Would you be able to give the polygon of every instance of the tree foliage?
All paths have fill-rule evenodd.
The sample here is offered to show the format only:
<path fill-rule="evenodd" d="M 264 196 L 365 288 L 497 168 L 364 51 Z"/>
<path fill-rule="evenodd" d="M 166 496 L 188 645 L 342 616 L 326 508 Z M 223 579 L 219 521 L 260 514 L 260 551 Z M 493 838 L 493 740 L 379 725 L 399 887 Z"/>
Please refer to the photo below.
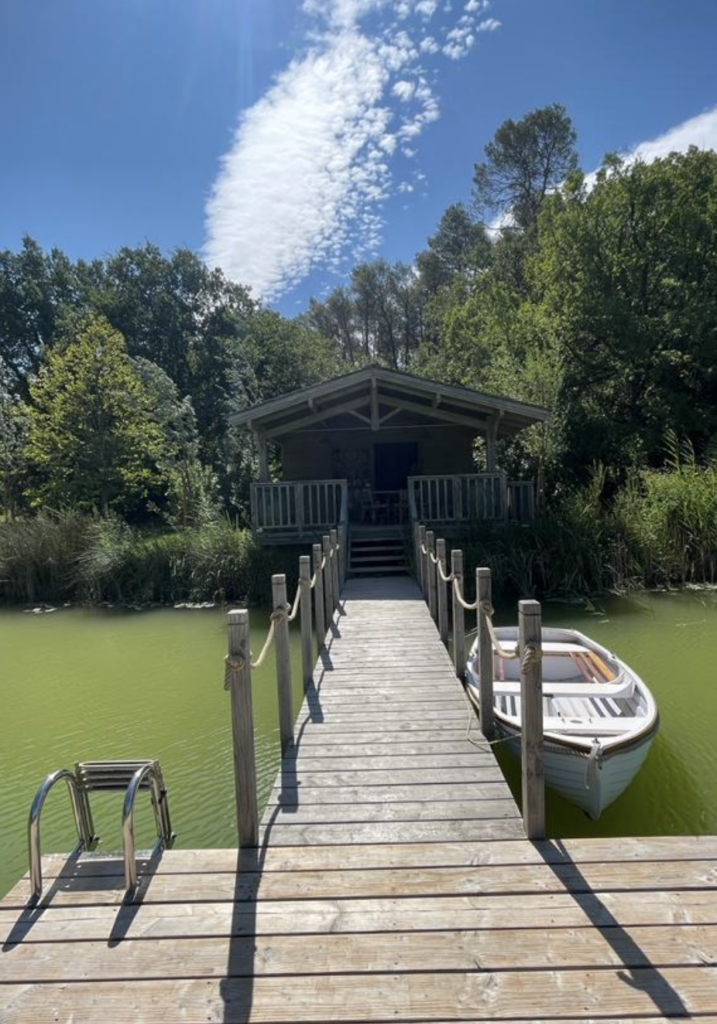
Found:
<path fill-rule="evenodd" d="M 35 507 L 70 505 L 78 509 L 106 514 L 112 509 L 131 511 L 161 483 L 159 466 L 167 454 L 167 444 L 148 392 L 133 367 L 121 335 L 105 321 L 95 318 L 88 320 L 77 334 L 52 348 L 30 390 L 32 402 L 27 411 L 27 457 L 35 475 L 28 493 Z"/>
<path fill-rule="evenodd" d="M 490 211 L 509 215 L 519 228 L 525 230 L 535 224 L 544 200 L 577 166 L 576 133 L 565 108 L 559 102 L 533 111 L 516 121 L 508 118 L 497 130 L 493 138 L 485 147 L 486 159 L 474 167 L 473 192 L 475 204 L 481 212 Z"/>

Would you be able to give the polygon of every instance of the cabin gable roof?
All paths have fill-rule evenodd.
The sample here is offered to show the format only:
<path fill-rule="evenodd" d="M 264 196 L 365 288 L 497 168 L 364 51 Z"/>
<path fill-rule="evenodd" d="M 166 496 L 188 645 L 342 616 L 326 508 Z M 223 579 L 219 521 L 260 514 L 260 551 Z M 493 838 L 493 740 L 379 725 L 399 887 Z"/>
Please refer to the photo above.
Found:
<path fill-rule="evenodd" d="M 318 384 L 297 390 L 255 406 L 230 418 L 231 425 L 247 427 L 269 438 L 279 438 L 283 435 L 309 429 L 332 418 L 350 416 L 357 426 L 377 430 L 390 421 L 397 427 L 402 416 L 417 416 L 424 423 L 439 422 L 459 425 L 482 432 L 492 423 L 499 435 L 511 435 L 532 424 L 546 420 L 549 414 L 545 408 L 513 399 L 481 392 L 459 385 L 450 385 L 372 364 L 360 369 Z"/>

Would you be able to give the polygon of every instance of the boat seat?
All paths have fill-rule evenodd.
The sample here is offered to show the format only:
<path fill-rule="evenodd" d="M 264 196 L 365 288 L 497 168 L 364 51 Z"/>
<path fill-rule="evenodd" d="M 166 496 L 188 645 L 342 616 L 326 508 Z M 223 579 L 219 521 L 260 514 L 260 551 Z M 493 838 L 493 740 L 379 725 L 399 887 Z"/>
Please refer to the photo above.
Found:
<path fill-rule="evenodd" d="M 633 680 L 622 673 L 614 683 L 591 683 L 575 681 L 559 682 L 553 682 L 543 679 L 542 687 L 544 696 L 549 697 L 568 698 L 586 698 L 590 697 L 611 698 L 628 698 L 633 695 L 635 685 Z M 493 686 L 495 695 L 520 695 L 520 683 L 515 681 L 495 680 Z"/>

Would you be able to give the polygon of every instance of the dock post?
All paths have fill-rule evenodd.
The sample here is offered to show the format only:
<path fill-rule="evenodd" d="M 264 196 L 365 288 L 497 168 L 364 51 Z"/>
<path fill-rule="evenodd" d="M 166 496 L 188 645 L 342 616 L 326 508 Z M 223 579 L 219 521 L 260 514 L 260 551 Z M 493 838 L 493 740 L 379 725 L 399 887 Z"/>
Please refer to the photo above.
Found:
<path fill-rule="evenodd" d="M 335 610 L 338 606 L 341 588 L 339 569 L 339 559 L 340 553 L 338 545 L 338 536 L 336 528 L 330 531 L 330 539 L 333 556 L 331 561 L 332 573 L 333 607 Z"/>
<path fill-rule="evenodd" d="M 275 632 L 274 641 L 276 660 L 281 748 L 282 756 L 293 741 L 292 674 L 291 669 L 286 578 L 284 574 L 272 575 L 273 611 Z"/>
<path fill-rule="evenodd" d="M 420 579 L 423 596 L 425 601 L 428 602 L 428 581 L 427 556 L 423 554 L 423 549 L 426 545 L 426 526 L 421 524 L 419 527 L 419 544 L 420 574 Z"/>
<path fill-rule="evenodd" d="M 419 587 L 423 592 L 423 560 L 421 552 L 420 527 L 418 523 L 414 523 L 414 555 L 416 578 Z"/>
<path fill-rule="evenodd" d="M 312 545 L 313 561 L 313 566 L 315 578 L 314 591 L 315 624 L 317 652 L 317 658 L 323 646 L 326 633 L 326 626 L 324 602 L 323 572 L 321 568 L 322 554 L 321 544 L 317 543 Z"/>
<path fill-rule="evenodd" d="M 529 839 L 541 839 L 545 837 L 545 810 L 543 740 L 542 649 L 541 603 L 534 600 L 521 600 L 519 604 L 519 654 L 521 661 L 521 754 L 522 776 L 522 809 L 525 832 Z"/>
<path fill-rule="evenodd" d="M 426 564 L 428 576 L 428 602 L 430 613 L 434 620 L 437 620 L 437 599 L 436 576 L 436 565 L 434 564 L 432 556 L 435 556 L 435 540 L 433 531 L 427 531 L 426 536 L 426 546 L 428 553 L 426 557 Z"/>
<path fill-rule="evenodd" d="M 453 657 L 456 676 L 462 680 L 465 674 L 465 616 L 464 609 L 456 594 L 455 585 L 451 583 L 452 601 L 453 643 Z M 451 571 L 461 588 L 463 584 L 463 575 L 464 569 L 463 552 L 459 549 L 453 549 L 451 553 Z"/>
<path fill-rule="evenodd" d="M 346 563 L 347 555 L 348 533 L 347 528 L 345 524 L 341 524 L 338 530 L 339 554 L 339 591 L 343 588 L 346 576 Z"/>
<path fill-rule="evenodd" d="M 313 676 L 312 614 L 311 583 L 311 559 L 308 555 L 299 557 L 299 584 L 301 588 L 300 601 L 300 616 L 302 663 L 304 690 L 308 688 Z"/>
<path fill-rule="evenodd" d="M 476 592 L 478 605 L 477 612 L 479 669 L 479 689 L 481 730 L 487 739 L 493 739 L 495 730 L 493 680 L 494 674 L 494 658 L 493 645 L 488 626 L 488 614 L 483 610 L 484 602 L 490 605 L 492 600 L 491 568 L 480 567 L 476 569 Z"/>
<path fill-rule="evenodd" d="M 439 537 L 436 541 L 436 553 L 439 563 L 435 566 L 436 572 L 438 624 L 441 641 L 448 646 L 448 613 L 446 584 L 441 575 L 441 571 L 445 574 L 447 569 L 446 560 L 446 540 Z"/>
<path fill-rule="evenodd" d="M 330 553 L 331 544 L 329 535 L 323 535 L 322 541 L 323 559 L 325 560 L 324 575 L 324 595 L 326 614 L 325 618 L 326 630 L 330 629 L 333 619 L 334 606 L 333 589 L 333 578 Z"/>
<path fill-rule="evenodd" d="M 230 693 L 232 722 L 236 809 L 239 847 L 256 847 L 258 843 L 258 814 L 251 675 L 250 635 L 249 612 L 245 610 L 230 610 L 227 615 L 228 627 L 228 655 L 226 665 L 226 686 Z"/>

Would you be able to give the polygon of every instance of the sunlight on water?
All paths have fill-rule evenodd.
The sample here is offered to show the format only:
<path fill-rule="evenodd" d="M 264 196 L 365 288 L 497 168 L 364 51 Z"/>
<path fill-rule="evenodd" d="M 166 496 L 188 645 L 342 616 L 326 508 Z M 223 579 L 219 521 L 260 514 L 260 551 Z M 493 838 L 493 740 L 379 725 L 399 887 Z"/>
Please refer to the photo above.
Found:
<path fill-rule="evenodd" d="M 0 732 L 0 892 L 5 892 L 26 870 L 26 821 L 36 786 L 48 771 L 84 759 L 157 757 L 168 783 L 172 819 L 180 847 L 236 846 L 229 696 L 223 689 L 223 658 L 226 647 L 225 616 L 221 610 L 188 611 L 167 609 L 139 612 L 64 609 L 42 616 L 13 611 L 0 612 L 2 662 Z M 589 611 L 561 605 L 545 605 L 545 622 L 577 627 L 620 654 L 652 687 L 661 711 L 661 730 L 644 768 L 626 794 L 595 823 L 554 794 L 548 796 L 548 829 L 554 836 L 717 833 L 717 776 L 714 753 L 717 730 L 717 682 L 713 656 L 717 627 L 717 596 L 708 592 L 612 599 Z M 276 686 L 272 655 L 253 675 L 258 774 L 262 801 L 267 797 L 279 764 Z M 68 795 L 59 789 L 50 797 L 43 818 L 43 849 L 67 851 L 74 842 Z M 108 850 L 120 849 L 120 793 L 93 796 L 96 825 Z M 144 792 L 137 827 L 138 846 L 149 845 L 154 831 Z M 259 651 L 269 619 L 266 611 L 252 610 L 253 650 Z M 301 698 L 298 637 L 292 639 L 295 707 Z M 516 762 L 504 753 L 499 757 L 517 794 L 519 781 Z"/>

